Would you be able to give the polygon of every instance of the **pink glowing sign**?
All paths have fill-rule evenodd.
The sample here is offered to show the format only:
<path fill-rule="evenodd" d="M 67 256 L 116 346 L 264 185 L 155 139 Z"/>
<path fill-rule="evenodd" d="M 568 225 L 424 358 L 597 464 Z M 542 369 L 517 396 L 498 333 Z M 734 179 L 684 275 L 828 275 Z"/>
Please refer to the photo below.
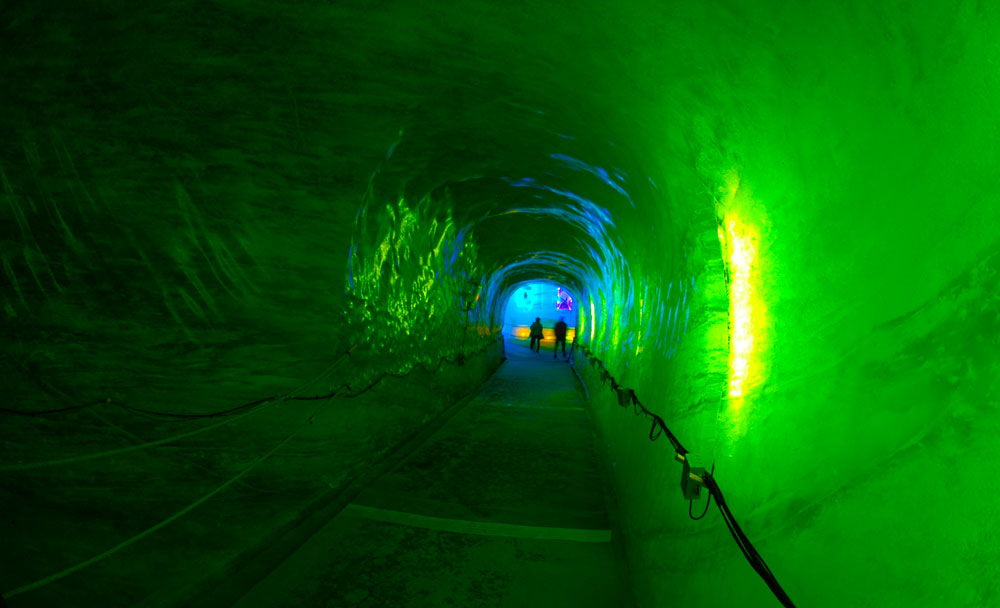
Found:
<path fill-rule="evenodd" d="M 557 299 L 556 308 L 559 310 L 572 310 L 572 299 L 568 292 L 565 291 L 558 287 L 557 292 Z"/>

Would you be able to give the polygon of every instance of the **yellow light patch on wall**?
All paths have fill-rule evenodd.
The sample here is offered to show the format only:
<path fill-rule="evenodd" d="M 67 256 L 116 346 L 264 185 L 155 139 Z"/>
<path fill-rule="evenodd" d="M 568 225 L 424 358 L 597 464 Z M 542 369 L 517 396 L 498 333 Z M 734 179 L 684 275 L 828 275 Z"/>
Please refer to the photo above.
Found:
<path fill-rule="evenodd" d="M 767 260 L 769 223 L 767 209 L 756 200 L 736 168 L 723 174 L 717 190 L 716 202 L 719 221 L 718 232 L 725 264 L 729 303 L 729 337 L 728 380 L 724 393 L 728 406 L 726 416 L 727 436 L 733 443 L 748 431 L 756 414 L 753 409 L 752 396 L 763 383 L 768 371 L 768 349 L 772 340 L 767 315 Z"/>
<path fill-rule="evenodd" d="M 729 396 L 742 398 L 746 383 L 752 372 L 754 345 L 754 319 L 762 314 L 762 305 L 754 290 L 756 253 L 755 238 L 747 225 L 737 226 L 736 220 L 729 220 L 728 225 L 730 252 L 730 310 L 731 332 Z"/>

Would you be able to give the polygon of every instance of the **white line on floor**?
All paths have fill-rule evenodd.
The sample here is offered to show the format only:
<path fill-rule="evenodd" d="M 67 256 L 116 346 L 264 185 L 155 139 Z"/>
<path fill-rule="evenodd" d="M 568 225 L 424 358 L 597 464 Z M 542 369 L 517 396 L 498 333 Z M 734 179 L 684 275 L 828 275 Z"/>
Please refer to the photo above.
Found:
<path fill-rule="evenodd" d="M 611 530 L 542 527 L 492 522 L 482 522 L 441 518 L 354 504 L 346 506 L 343 512 L 372 520 L 409 526 L 457 533 L 529 539 L 562 540 L 595 543 L 606 543 L 611 541 Z"/>
<path fill-rule="evenodd" d="M 517 404 L 519 405 L 496 403 L 489 404 L 494 407 L 506 407 L 526 409 L 558 410 L 563 411 L 584 411 L 584 407 L 569 407 L 547 406 L 542 406 L 526 404 Z"/>

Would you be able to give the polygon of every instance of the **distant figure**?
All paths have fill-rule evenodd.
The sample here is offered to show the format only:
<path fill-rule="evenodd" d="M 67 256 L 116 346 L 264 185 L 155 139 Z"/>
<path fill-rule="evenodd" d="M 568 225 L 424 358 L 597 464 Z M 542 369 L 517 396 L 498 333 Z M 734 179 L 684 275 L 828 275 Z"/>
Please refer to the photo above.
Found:
<path fill-rule="evenodd" d="M 556 354 L 560 345 L 562 345 L 562 350 L 563 358 L 566 359 L 566 342 L 567 326 L 562 317 L 561 316 L 554 328 L 555 340 L 555 344 L 553 358 L 556 358 Z"/>
<path fill-rule="evenodd" d="M 534 352 L 540 352 L 540 344 L 543 337 L 543 327 L 540 322 L 540 318 L 536 318 L 535 322 L 530 327 L 530 349 Z"/>

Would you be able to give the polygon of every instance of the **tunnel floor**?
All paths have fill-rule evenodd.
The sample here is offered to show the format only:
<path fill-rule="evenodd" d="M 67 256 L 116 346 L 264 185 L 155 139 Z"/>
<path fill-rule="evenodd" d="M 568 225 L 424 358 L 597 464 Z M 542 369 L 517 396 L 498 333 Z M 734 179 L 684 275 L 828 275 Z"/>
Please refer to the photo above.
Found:
<path fill-rule="evenodd" d="M 507 344 L 507 361 L 455 417 L 368 489 L 244 596 L 236 606 L 251 606 L 572 607 L 619 607 L 633 605 L 612 545 L 607 512 L 583 395 L 569 365 L 552 359 L 550 348 L 537 355 L 517 344 Z"/>

